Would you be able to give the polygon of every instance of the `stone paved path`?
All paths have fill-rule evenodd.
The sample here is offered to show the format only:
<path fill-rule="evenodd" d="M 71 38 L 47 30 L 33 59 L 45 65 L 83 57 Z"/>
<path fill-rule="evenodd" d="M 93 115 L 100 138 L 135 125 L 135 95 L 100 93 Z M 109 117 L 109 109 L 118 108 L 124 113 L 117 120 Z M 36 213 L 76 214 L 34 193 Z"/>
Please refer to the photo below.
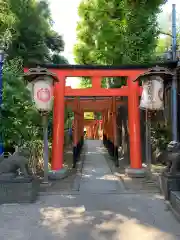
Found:
<path fill-rule="evenodd" d="M 87 145 L 86 146 L 85 158 L 82 175 L 80 186 L 80 193 L 84 194 L 87 193 L 96 193 L 101 194 L 116 193 L 120 192 L 124 189 L 122 185 L 121 181 L 119 181 L 119 178 L 114 175 L 109 167 L 105 158 L 103 154 L 105 149 L 101 146 L 101 142 L 94 140 L 96 141 L 91 141 L 89 140 Z"/>
<path fill-rule="evenodd" d="M 70 180 L 68 191 L 61 190 L 54 195 L 46 194 L 40 197 L 36 204 L 20 205 L 0 205 L 0 240 L 60 240 L 60 239 L 69 240 L 129 240 L 134 239 L 141 240 L 171 240 L 180 239 L 180 224 L 176 221 L 171 212 L 167 210 L 162 197 L 157 191 L 155 191 L 141 193 L 137 191 L 132 193 L 128 191 L 119 177 L 113 174 L 102 152 L 104 151 L 99 141 L 87 141 L 82 172 Z M 66 186 L 68 185 L 68 180 L 66 180 Z"/>

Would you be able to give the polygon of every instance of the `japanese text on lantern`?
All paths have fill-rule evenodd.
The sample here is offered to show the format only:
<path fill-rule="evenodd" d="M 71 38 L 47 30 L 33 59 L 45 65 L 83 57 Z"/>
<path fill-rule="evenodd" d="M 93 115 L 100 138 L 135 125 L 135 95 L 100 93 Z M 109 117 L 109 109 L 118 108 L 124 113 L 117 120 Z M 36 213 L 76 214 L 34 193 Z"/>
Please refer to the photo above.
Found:
<path fill-rule="evenodd" d="M 47 102 L 51 100 L 51 94 L 50 89 L 46 88 L 40 88 L 37 92 L 37 98 L 38 100 L 43 102 Z"/>

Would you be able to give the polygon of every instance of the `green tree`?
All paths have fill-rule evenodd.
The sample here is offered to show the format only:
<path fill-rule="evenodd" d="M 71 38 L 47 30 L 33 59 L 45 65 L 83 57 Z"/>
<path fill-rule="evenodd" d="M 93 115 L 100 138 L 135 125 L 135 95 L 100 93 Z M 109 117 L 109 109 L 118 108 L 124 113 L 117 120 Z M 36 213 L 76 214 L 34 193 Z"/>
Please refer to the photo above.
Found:
<path fill-rule="evenodd" d="M 16 20 L 16 16 L 14 15 L 10 9 L 9 1 L 0 0 L 0 35 L 0 47 L 3 48 L 7 48 L 14 35 L 15 31 L 14 30 Z"/>
<path fill-rule="evenodd" d="M 26 145 L 31 146 L 31 149 L 35 149 L 36 153 L 42 154 L 42 133 L 41 118 L 39 114 L 32 103 L 31 96 L 24 83 L 23 78 L 23 66 L 32 62 L 35 63 L 43 63 L 68 64 L 68 61 L 60 54 L 64 49 L 64 42 L 61 36 L 53 30 L 53 23 L 47 1 L 29 0 L 0 0 L 1 7 L 0 12 L 0 44 L 6 51 L 7 55 L 3 71 L 3 103 L 1 107 L 0 126 L 0 130 L 3 134 L 3 141 L 5 145 L 5 149 L 10 146 L 11 147 Z M 52 111 L 49 117 L 49 142 L 51 147 L 52 133 Z M 66 109 L 65 120 L 67 126 L 67 112 L 70 111 Z"/>
<path fill-rule="evenodd" d="M 23 80 L 22 63 L 19 59 L 15 59 L 4 65 L 3 74 L 3 86 L 4 84 L 3 93 L 3 103 L 1 106 L 1 114 L 2 118 L 1 119 L 0 132 L 2 132 L 5 145 L 8 146 L 19 146 L 23 145 L 25 141 L 27 142 L 32 140 L 35 136 L 38 137 L 39 133 L 38 126 L 40 122 L 40 117 L 38 112 L 36 111 L 31 99 L 30 91 L 27 89 Z"/>
<path fill-rule="evenodd" d="M 29 139 L 29 131 L 37 132 L 40 120 L 36 111 L 31 111 L 33 107 L 31 102 L 31 98 L 24 84 L 22 75 L 23 71 L 23 65 L 30 62 L 39 62 L 68 63 L 66 59 L 59 54 L 64 48 L 64 43 L 61 36 L 56 32 L 53 29 L 51 14 L 48 5 L 46 1 L 28 0 L 19 0 L 15 1 L 11 0 L 4 0 L 2 3 L 0 12 L 1 16 L 0 21 L 1 21 L 0 30 L 3 44 L 8 54 L 4 68 L 3 75 L 3 97 L 2 114 L 3 118 L 1 127 L 3 127 L 4 137 L 6 143 L 15 142 L 19 144 L 20 138 L 23 141 Z M 8 40 L 6 32 L 9 33 Z"/>
<path fill-rule="evenodd" d="M 12 59 L 18 56 L 22 58 L 25 65 L 26 63 L 32 62 L 34 63 L 51 62 L 55 59 L 56 62 L 64 63 L 65 59 L 59 55 L 64 49 L 64 43 L 62 37 L 56 32 L 52 29 L 53 23 L 51 15 L 47 1 L 43 0 L 39 1 L 35 0 L 6 0 L 9 4 L 10 11 L 12 12 L 16 19 L 15 24 L 14 22 L 15 36 L 7 52 L 8 54 L 8 59 Z"/>
<path fill-rule="evenodd" d="M 77 35 L 78 41 L 74 48 L 75 59 L 77 63 L 84 64 L 99 64 L 112 65 L 131 64 L 152 62 L 156 57 L 156 48 L 160 31 L 158 25 L 157 16 L 160 11 L 160 6 L 166 2 L 162 0 L 114 0 L 83 0 L 79 6 L 79 14 L 80 20 L 77 27 Z M 122 107 L 117 110 L 122 114 L 118 114 L 119 118 L 117 119 L 124 128 L 126 137 L 125 140 L 128 144 L 128 139 L 127 114 L 126 116 L 127 109 L 126 107 Z M 109 88 L 120 87 L 126 83 L 126 79 L 121 77 L 122 78 L 109 78 L 104 79 L 104 85 Z M 82 84 L 84 87 L 89 85 L 90 83 L 89 79 L 85 79 Z M 119 127 L 119 136 L 122 135 Z"/>
<path fill-rule="evenodd" d="M 154 54 L 157 43 L 159 32 L 157 21 L 157 13 L 159 13 L 161 4 L 165 1 L 157 0 L 150 1 L 144 0 L 135 1 L 129 0 L 109 0 L 111 1 L 103 0 L 83 0 L 78 8 L 80 19 L 77 28 L 77 33 L 78 41 L 74 48 L 75 59 L 77 63 L 86 64 L 100 64 L 117 65 L 131 63 L 139 63 L 152 61 L 156 55 Z M 90 81 L 86 81 L 88 85 Z"/>

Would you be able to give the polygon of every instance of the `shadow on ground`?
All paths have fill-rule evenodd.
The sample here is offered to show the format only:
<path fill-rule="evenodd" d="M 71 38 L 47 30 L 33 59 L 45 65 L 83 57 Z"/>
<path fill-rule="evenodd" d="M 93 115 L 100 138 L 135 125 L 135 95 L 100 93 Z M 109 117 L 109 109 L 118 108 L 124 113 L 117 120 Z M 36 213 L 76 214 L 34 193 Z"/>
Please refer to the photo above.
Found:
<path fill-rule="evenodd" d="M 88 188 L 89 184 L 94 184 L 94 189 L 97 190 L 104 180 L 104 190 L 112 189 L 112 185 L 106 181 L 113 182 L 111 171 L 106 163 L 104 170 L 100 168 L 100 164 L 96 162 L 98 160 L 105 164 L 104 158 L 96 158 L 97 152 L 102 150 L 98 144 L 100 143 L 93 141 L 86 150 L 85 159 L 85 163 L 80 181 L 84 188 L 80 188 L 80 191 L 71 192 L 71 194 L 62 194 L 61 189 L 57 195 L 51 195 L 41 196 L 39 200 L 34 204 L 24 205 L 0 205 L 0 240 L 32 240 L 36 239 L 41 240 L 58 240 L 62 239 L 67 240 L 129 240 L 134 239 L 141 240 L 154 240 L 158 239 L 167 240 L 171 240 L 180 239 L 180 226 L 171 213 L 167 208 L 161 195 L 155 192 L 138 194 L 138 191 L 133 194 L 127 191 L 108 193 L 91 192 L 93 186 L 89 187 L 90 191 L 86 191 L 86 187 Z M 91 158 L 94 163 L 95 168 L 91 164 Z"/>
<path fill-rule="evenodd" d="M 162 240 L 180 239 L 179 225 L 173 217 L 170 212 L 166 210 L 163 200 L 159 195 L 118 195 L 96 195 L 62 195 L 41 197 L 40 201 L 33 205 L 4 205 L 0 207 L 0 239 L 11 239 L 15 240 L 34 239 L 47 239 L 51 240 L 62 239 L 72 240 L 81 239 L 94 239 L 103 240 L 110 239 L 115 240 L 119 239 L 123 240 L 134 239 L 164 239 Z"/>

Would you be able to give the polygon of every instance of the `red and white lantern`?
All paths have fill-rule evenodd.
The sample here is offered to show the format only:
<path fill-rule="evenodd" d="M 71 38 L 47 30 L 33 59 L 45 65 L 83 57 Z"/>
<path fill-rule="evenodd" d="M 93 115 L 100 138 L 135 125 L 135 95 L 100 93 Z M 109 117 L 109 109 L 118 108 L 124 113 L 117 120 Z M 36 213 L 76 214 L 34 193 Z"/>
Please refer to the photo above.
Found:
<path fill-rule="evenodd" d="M 157 66 L 155 67 L 150 69 L 146 72 L 140 75 L 139 76 L 135 81 L 140 80 L 142 80 L 142 87 L 143 89 L 141 98 L 140 103 L 140 107 L 141 109 L 152 110 L 163 110 L 164 108 L 164 97 L 163 99 L 165 87 L 165 82 L 169 81 L 173 81 L 172 80 L 173 73 L 169 70 L 165 68 Z"/>
<path fill-rule="evenodd" d="M 51 111 L 53 103 L 53 80 L 51 77 L 47 76 L 42 79 L 43 78 L 39 77 L 36 79 L 37 80 L 33 82 L 33 97 L 36 107 L 39 111 L 46 112 Z"/>
<path fill-rule="evenodd" d="M 29 69 L 29 71 L 25 73 L 25 78 L 28 82 L 28 84 L 27 86 L 30 91 L 32 95 L 32 100 L 33 98 L 36 108 L 41 112 L 48 112 L 52 110 L 53 102 L 53 87 L 55 82 L 58 82 L 58 79 L 55 74 L 54 74 L 46 69 L 38 67 L 39 68 L 35 68 Z"/>
<path fill-rule="evenodd" d="M 153 110 L 163 110 L 164 108 L 164 103 L 163 99 L 164 91 L 164 83 L 163 79 L 159 76 L 151 76 L 145 81 L 142 83 L 143 90 L 140 103 L 140 108 L 144 109 Z"/>

